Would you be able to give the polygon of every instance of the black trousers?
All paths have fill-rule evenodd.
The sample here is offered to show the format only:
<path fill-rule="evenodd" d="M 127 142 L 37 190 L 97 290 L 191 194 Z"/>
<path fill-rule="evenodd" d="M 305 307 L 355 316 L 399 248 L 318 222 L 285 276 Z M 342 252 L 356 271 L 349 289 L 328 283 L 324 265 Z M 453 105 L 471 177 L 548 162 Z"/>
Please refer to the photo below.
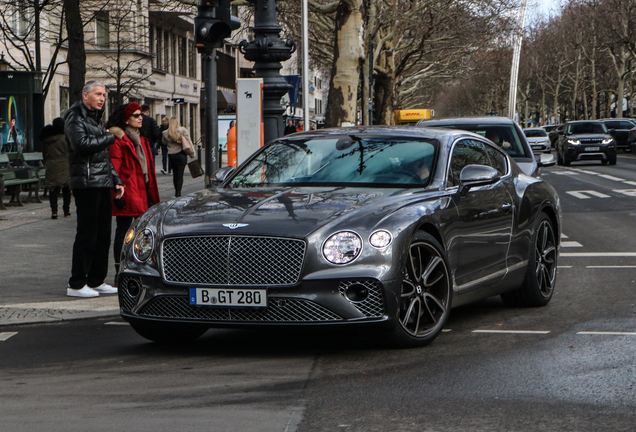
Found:
<path fill-rule="evenodd" d="M 169 154 L 169 158 L 170 166 L 173 172 L 173 182 L 175 190 L 175 196 L 180 198 L 183 181 L 184 171 L 187 164 L 187 155 L 182 151 L 175 154 Z"/>
<path fill-rule="evenodd" d="M 77 219 L 77 229 L 73 248 L 73 252 L 71 276 L 69 280 L 69 288 L 80 289 L 85 285 L 93 288 L 102 285 L 108 273 L 108 257 L 111 239 L 112 207 L 111 190 L 106 188 L 73 189 L 73 194 L 75 198 Z"/>
<path fill-rule="evenodd" d="M 68 186 L 61 187 L 57 186 L 58 187 L 51 188 L 49 192 L 49 196 L 50 206 L 53 214 L 57 214 L 58 204 L 58 197 L 61 191 L 63 198 L 63 210 L 65 215 L 70 214 L 70 210 L 71 194 L 70 190 Z"/>
<path fill-rule="evenodd" d="M 115 237 L 113 243 L 113 247 L 115 265 L 120 263 L 121 252 L 125 236 L 132 223 L 135 218 L 132 216 L 116 216 L 116 224 Z"/>

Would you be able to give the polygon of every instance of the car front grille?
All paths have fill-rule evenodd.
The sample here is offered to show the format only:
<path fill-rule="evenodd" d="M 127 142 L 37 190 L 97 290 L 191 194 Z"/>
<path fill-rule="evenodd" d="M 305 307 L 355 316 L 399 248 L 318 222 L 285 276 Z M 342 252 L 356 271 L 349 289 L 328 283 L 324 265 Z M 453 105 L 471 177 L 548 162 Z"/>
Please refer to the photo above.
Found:
<path fill-rule="evenodd" d="M 227 285 L 248 285 L 252 286 L 291 285 L 296 284 L 300 277 L 306 246 L 303 240 L 283 238 L 236 236 L 199 236 L 191 237 L 168 238 L 164 241 L 162 257 L 165 281 L 180 283 Z"/>
<path fill-rule="evenodd" d="M 582 144 L 597 144 L 602 142 L 602 139 L 600 138 L 591 138 L 587 139 L 582 139 L 580 140 Z"/>
<path fill-rule="evenodd" d="M 383 317 L 384 309 L 382 293 L 378 282 L 373 280 L 342 280 L 339 285 L 339 292 L 344 297 L 363 314 L 367 317 L 372 318 Z M 367 289 L 368 295 L 363 301 L 353 301 L 347 298 L 346 293 L 347 289 L 355 285 L 360 285 Z"/>
<path fill-rule="evenodd" d="M 268 308 L 259 309 L 216 308 L 212 307 L 190 305 L 187 296 L 158 296 L 139 311 L 139 316 L 159 318 L 189 319 L 222 322 L 278 323 L 301 323 L 342 321 L 341 317 L 327 309 L 311 301 L 300 299 L 284 299 L 270 298 Z"/>

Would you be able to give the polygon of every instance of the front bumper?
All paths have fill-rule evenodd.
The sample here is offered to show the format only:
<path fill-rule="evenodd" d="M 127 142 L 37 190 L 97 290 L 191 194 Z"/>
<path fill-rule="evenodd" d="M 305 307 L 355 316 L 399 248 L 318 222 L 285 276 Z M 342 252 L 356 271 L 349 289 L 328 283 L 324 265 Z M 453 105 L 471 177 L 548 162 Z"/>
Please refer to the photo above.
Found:
<path fill-rule="evenodd" d="M 118 280 L 120 311 L 125 319 L 145 320 L 202 324 L 211 327 L 230 327 L 280 325 L 331 325 L 390 322 L 390 317 L 396 315 L 399 292 L 401 285 L 401 280 L 385 282 L 364 278 L 314 280 L 303 282 L 291 287 L 268 287 L 268 308 L 240 308 L 191 305 L 189 301 L 189 285 L 165 283 L 160 277 L 125 272 L 120 274 Z M 359 290 L 364 289 L 368 294 L 363 301 L 351 301 L 346 294 L 353 289 Z"/>
<path fill-rule="evenodd" d="M 567 149 L 566 157 L 571 161 L 598 160 L 603 160 L 608 161 L 616 158 L 616 147 L 613 145 L 606 146 L 600 145 L 589 145 L 591 146 L 579 145 L 575 146 L 569 145 Z M 599 150 L 591 150 L 590 147 L 595 147 Z"/>

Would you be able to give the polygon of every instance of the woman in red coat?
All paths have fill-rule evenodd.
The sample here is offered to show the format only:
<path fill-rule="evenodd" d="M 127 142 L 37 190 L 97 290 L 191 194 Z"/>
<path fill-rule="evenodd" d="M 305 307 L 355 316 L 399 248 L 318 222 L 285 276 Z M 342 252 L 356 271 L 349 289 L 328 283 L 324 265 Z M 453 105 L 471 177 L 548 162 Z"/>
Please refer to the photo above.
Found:
<path fill-rule="evenodd" d="M 152 157 L 152 152 L 148 141 L 141 132 L 143 117 L 140 104 L 132 102 L 116 109 L 109 119 L 106 125 L 117 140 L 109 149 L 112 163 L 125 188 L 123 197 L 116 200 L 113 192 L 113 214 L 116 218 L 116 228 L 113 248 L 116 271 L 115 282 L 117 282 L 121 251 L 125 235 L 134 219 L 142 214 L 151 206 L 160 201 L 155 170 Z"/>

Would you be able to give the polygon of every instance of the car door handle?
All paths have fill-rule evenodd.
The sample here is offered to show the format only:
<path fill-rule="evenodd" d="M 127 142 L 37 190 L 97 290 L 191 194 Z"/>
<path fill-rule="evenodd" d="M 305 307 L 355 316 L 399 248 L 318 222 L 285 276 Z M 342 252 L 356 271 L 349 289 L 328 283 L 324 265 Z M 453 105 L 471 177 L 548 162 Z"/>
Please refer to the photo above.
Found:
<path fill-rule="evenodd" d="M 504 203 L 501 208 L 504 212 L 508 213 L 512 210 L 513 206 L 513 204 L 509 203 Z"/>

